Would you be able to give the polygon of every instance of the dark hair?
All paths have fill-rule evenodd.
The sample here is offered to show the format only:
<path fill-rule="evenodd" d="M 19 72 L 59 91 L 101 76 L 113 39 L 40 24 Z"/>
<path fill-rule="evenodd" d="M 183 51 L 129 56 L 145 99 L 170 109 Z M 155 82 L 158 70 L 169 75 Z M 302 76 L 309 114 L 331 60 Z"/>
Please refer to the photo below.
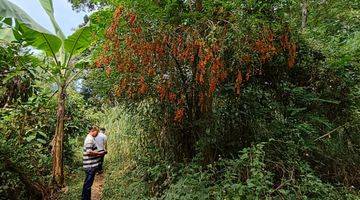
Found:
<path fill-rule="evenodd" d="M 107 130 L 104 128 L 100 128 L 100 131 L 105 132 Z"/>

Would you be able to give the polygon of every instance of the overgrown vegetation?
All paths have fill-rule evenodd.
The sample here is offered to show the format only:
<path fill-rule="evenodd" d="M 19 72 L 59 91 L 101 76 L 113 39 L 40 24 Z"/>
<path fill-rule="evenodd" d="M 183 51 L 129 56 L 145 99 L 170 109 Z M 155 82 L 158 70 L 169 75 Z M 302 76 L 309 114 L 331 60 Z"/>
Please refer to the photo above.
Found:
<path fill-rule="evenodd" d="M 360 120 L 359 53 L 360 3 L 340 0 L 312 1 L 230 1 L 217 0 L 167 1 L 119 0 L 108 1 L 90 0 L 83 1 L 73 0 L 74 9 L 99 8 L 90 16 L 93 46 L 73 61 L 90 63 L 73 86 L 66 105 L 64 152 L 69 191 L 59 196 L 63 199 L 79 198 L 82 182 L 80 147 L 88 125 L 96 124 L 106 128 L 109 135 L 108 154 L 105 159 L 105 181 L 103 199 L 358 199 L 360 183 Z M 19 43 L 14 42 L 1 45 L 1 76 L 0 91 L 4 97 L 0 98 L 1 114 L 0 126 L 1 136 L 0 150 L 2 162 L 0 166 L 1 185 L 0 190 L 7 198 L 20 199 L 34 191 L 49 192 L 46 185 L 51 177 L 50 145 L 56 125 L 56 105 L 54 81 L 45 77 L 44 62 Z M 30 197 L 36 199 L 39 194 Z"/>
<path fill-rule="evenodd" d="M 25 49 L 19 50 L 21 46 L 17 44 L 1 44 L 1 52 L 3 84 L 1 88 L 4 93 L 2 104 L 0 125 L 1 137 L 0 149 L 1 157 L 1 191 L 5 199 L 21 199 L 26 198 L 29 194 L 34 195 L 35 199 L 45 195 L 49 195 L 47 182 L 51 179 L 51 147 L 50 145 L 56 122 L 56 99 L 54 96 L 56 89 L 51 82 L 47 82 L 46 75 L 40 65 L 41 61 Z M 77 147 L 76 138 L 87 130 L 86 124 L 90 123 L 88 119 L 83 115 L 85 108 L 85 103 L 80 95 L 71 90 L 71 97 L 67 103 L 69 109 L 66 113 L 67 121 L 65 125 L 65 129 L 67 133 L 66 142 L 64 150 L 65 161 L 68 171 L 72 171 L 74 166 L 81 166 L 81 160 L 74 156 Z M 45 194 L 37 194 L 40 190 Z"/>

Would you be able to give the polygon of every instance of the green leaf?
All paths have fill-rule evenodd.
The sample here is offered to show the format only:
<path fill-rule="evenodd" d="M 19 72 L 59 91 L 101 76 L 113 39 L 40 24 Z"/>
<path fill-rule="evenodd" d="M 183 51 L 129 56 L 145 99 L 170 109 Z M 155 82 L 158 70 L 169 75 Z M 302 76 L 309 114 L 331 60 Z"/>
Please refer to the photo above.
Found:
<path fill-rule="evenodd" d="M 23 39 L 27 44 L 45 52 L 48 55 L 55 57 L 55 55 L 59 50 L 62 44 L 61 40 L 57 37 L 53 35 L 49 34 L 40 33 L 31 29 L 24 25 L 20 24 L 20 29 L 21 35 L 16 37 L 19 40 Z"/>
<path fill-rule="evenodd" d="M 291 111 L 291 114 L 289 115 L 294 116 L 299 113 L 306 110 L 308 108 L 304 107 L 302 108 L 290 108 L 289 111 Z"/>
<path fill-rule="evenodd" d="M 325 103 L 336 104 L 340 104 L 340 101 L 334 100 L 330 100 L 317 98 L 313 98 L 310 100 L 315 101 L 319 101 Z"/>
<path fill-rule="evenodd" d="M 76 61 L 75 68 L 80 69 L 85 69 L 88 65 L 89 67 L 89 63 L 91 62 L 87 61 L 81 60 L 77 62 Z"/>
<path fill-rule="evenodd" d="M 9 26 L 13 25 L 12 24 L 12 20 L 8 18 L 4 18 L 2 21 L 3 23 Z"/>
<path fill-rule="evenodd" d="M 25 138 L 26 141 L 29 142 L 30 142 L 36 138 L 37 137 L 33 134 L 34 135 L 31 135 Z"/>
<path fill-rule="evenodd" d="M 17 40 L 23 40 L 27 42 L 27 45 L 30 45 L 36 48 L 45 52 L 46 54 L 54 56 L 59 50 L 62 44 L 62 42 L 60 38 L 52 34 L 47 30 L 41 26 L 36 22 L 25 12 L 19 7 L 12 3 L 7 0 L 0 0 L 0 16 L 9 19 L 13 18 L 16 19 L 17 24 L 14 28 L 14 35 Z"/>
<path fill-rule="evenodd" d="M 39 0 L 40 3 L 50 18 L 50 19 L 55 30 L 56 35 L 59 37 L 61 38 L 59 39 L 65 40 L 65 36 L 62 31 L 55 18 L 54 15 L 53 3 L 52 0 Z"/>
<path fill-rule="evenodd" d="M 16 77 L 16 76 L 20 76 L 23 72 L 22 70 L 14 70 L 16 71 L 12 71 L 2 80 L 2 84 L 8 84 L 9 82 L 10 81 Z"/>
<path fill-rule="evenodd" d="M 30 28 L 39 32 L 50 34 L 52 34 L 50 32 L 37 23 L 24 11 L 19 7 L 16 5 L 12 3 L 7 0 L 1 0 L 0 3 L 0 16 L 4 17 L 5 18 L 14 18 L 16 19 L 23 24 Z"/>
<path fill-rule="evenodd" d="M 48 137 L 44 132 L 40 131 L 38 131 L 38 134 L 45 138 L 49 138 Z"/>
<path fill-rule="evenodd" d="M 37 141 L 43 144 L 46 144 L 47 143 L 46 140 L 38 138 Z"/>
<path fill-rule="evenodd" d="M 14 38 L 13 30 L 10 28 L 3 28 L 5 29 L 0 29 L 0 40 L 3 40 L 11 42 L 16 40 L 15 36 Z"/>
<path fill-rule="evenodd" d="M 66 39 L 64 43 L 65 51 L 66 52 L 70 54 L 70 56 L 79 54 L 82 52 L 87 48 L 88 48 L 91 43 L 91 38 L 92 34 L 91 33 L 91 28 L 88 26 L 86 26 L 79 29 L 74 33 Z"/>

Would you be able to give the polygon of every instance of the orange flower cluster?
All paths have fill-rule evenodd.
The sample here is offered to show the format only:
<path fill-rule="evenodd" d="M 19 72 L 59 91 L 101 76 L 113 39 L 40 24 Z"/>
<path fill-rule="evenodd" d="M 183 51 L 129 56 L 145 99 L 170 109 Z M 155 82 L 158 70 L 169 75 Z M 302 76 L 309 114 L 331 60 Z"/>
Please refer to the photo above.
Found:
<path fill-rule="evenodd" d="M 179 123 L 183 121 L 185 114 L 185 108 L 180 108 L 176 110 L 175 113 L 174 121 Z"/>
<path fill-rule="evenodd" d="M 139 87 L 140 85 L 139 89 L 139 93 L 142 95 L 146 93 L 148 89 L 148 86 L 145 82 L 145 78 L 142 76 L 141 75 L 139 82 Z"/>
<path fill-rule="evenodd" d="M 204 86 L 208 82 L 208 92 L 210 97 L 214 92 L 218 84 L 223 81 L 227 78 L 227 72 L 224 67 L 220 50 L 219 44 L 215 43 L 210 47 L 205 46 L 204 42 L 198 42 L 194 44 L 196 44 L 198 49 L 198 54 L 199 60 L 196 77 L 196 80 L 199 85 Z M 198 98 L 203 98 L 202 96 Z"/>
<path fill-rule="evenodd" d="M 124 94 L 131 98 L 135 95 L 144 95 L 151 91 L 155 91 L 160 101 L 166 101 L 173 104 L 177 109 L 174 120 L 180 122 L 185 115 L 184 102 L 184 82 L 179 79 L 179 73 L 185 73 L 178 71 L 181 67 L 185 72 L 188 67 L 195 75 L 197 81 L 191 83 L 201 85 L 202 90 L 199 94 L 199 102 L 201 110 L 205 111 L 206 99 L 210 97 L 216 89 L 217 85 L 227 77 L 227 73 L 224 68 L 221 58 L 221 48 L 220 43 L 208 44 L 193 33 L 184 31 L 174 35 L 164 34 L 150 38 L 146 38 L 142 33 L 141 27 L 137 26 L 137 16 L 133 13 L 129 13 L 123 17 L 128 23 L 129 32 L 124 36 L 118 35 L 119 24 L 123 11 L 122 7 L 118 7 L 115 12 L 112 23 L 106 32 L 106 36 L 107 40 L 103 46 L 103 54 L 99 56 L 95 63 L 97 67 L 105 67 L 108 76 L 112 71 L 111 64 L 115 65 L 117 71 L 124 75 L 115 92 L 118 97 Z M 195 89 L 196 85 L 188 86 Z M 168 80 L 163 79 L 168 75 Z M 174 73 L 178 75 L 170 75 Z M 159 82 L 156 84 L 151 82 Z"/>
<path fill-rule="evenodd" d="M 117 35 L 117 30 L 119 26 L 120 19 L 123 11 L 123 7 L 119 6 L 120 7 L 117 7 L 113 15 L 113 19 L 111 24 L 109 28 L 106 30 L 105 35 L 108 40 L 110 40 L 103 44 L 103 51 L 101 55 L 99 56 L 95 62 L 95 66 L 99 68 L 104 67 L 108 76 L 109 76 L 112 70 L 110 66 L 109 66 L 113 60 L 115 58 L 111 55 L 106 54 L 112 50 L 110 45 L 112 45 L 114 49 L 117 49 L 120 45 L 119 39 Z"/>
<path fill-rule="evenodd" d="M 237 94 L 239 95 L 240 93 L 241 85 L 243 81 L 242 73 L 240 69 L 237 74 L 237 76 L 235 82 L 235 89 Z"/>
<path fill-rule="evenodd" d="M 258 39 L 255 43 L 253 49 L 259 53 L 261 63 L 265 63 L 269 61 L 272 57 L 278 53 L 278 51 L 274 44 L 275 40 L 275 37 L 272 31 L 268 29 L 264 29 L 262 33 L 262 38 Z"/>
<path fill-rule="evenodd" d="M 224 62 L 224 44 L 225 40 L 220 37 L 214 40 L 208 41 L 202 37 L 195 29 L 179 27 L 175 32 L 171 32 L 167 34 L 160 30 L 150 35 L 140 27 L 139 20 L 134 12 L 129 12 L 123 16 L 123 7 L 118 7 L 114 13 L 113 20 L 106 32 L 106 40 L 103 46 L 103 51 L 95 63 L 96 66 L 104 68 L 108 77 L 114 70 L 120 73 L 122 77 L 115 91 L 117 96 L 125 95 L 130 98 L 151 95 L 159 99 L 159 101 L 168 103 L 174 107 L 175 111 L 174 121 L 181 122 L 186 115 L 186 103 L 184 99 L 196 99 L 199 107 L 202 112 L 207 112 L 207 103 L 213 96 L 218 87 L 225 81 L 230 73 L 235 73 L 235 93 L 240 94 L 241 87 L 244 82 L 249 80 L 252 74 L 262 74 L 261 69 L 255 69 L 252 65 L 254 59 L 249 52 L 240 58 L 240 67 L 237 69 L 226 69 Z M 260 38 L 249 45 L 260 57 L 261 63 L 269 62 L 273 56 L 277 54 L 278 50 L 275 46 L 275 36 L 270 29 L 264 29 Z M 284 49 L 288 50 L 289 54 L 289 66 L 295 65 L 296 45 L 290 44 L 285 36 L 281 40 Z M 124 27 L 119 28 L 121 19 L 128 23 L 122 23 Z M 246 75 L 242 70 L 242 66 L 246 66 Z M 121 28 L 122 32 L 129 30 L 124 34 L 117 30 Z"/>
<path fill-rule="evenodd" d="M 163 101 L 165 99 L 166 95 L 167 92 L 165 87 L 162 85 L 160 84 L 156 86 L 156 89 L 159 95 L 161 101 Z"/>
<path fill-rule="evenodd" d="M 130 26 L 134 26 L 136 19 L 136 15 L 134 13 L 130 13 L 128 14 L 129 22 Z"/>
<path fill-rule="evenodd" d="M 173 103 L 176 102 L 176 97 L 177 97 L 175 93 L 171 92 L 169 92 L 168 99 L 169 101 Z"/>
<path fill-rule="evenodd" d="M 124 7 L 121 6 L 117 7 L 113 15 L 113 19 L 110 27 L 107 29 L 106 34 L 105 34 L 108 39 L 112 39 L 114 35 L 115 36 L 116 36 L 116 32 L 119 26 L 120 18 L 122 14 L 123 10 L 123 8 Z"/>
<path fill-rule="evenodd" d="M 295 64 L 296 56 L 296 44 L 294 43 L 293 42 L 288 50 L 289 55 L 288 62 L 288 66 L 290 70 Z"/>
<path fill-rule="evenodd" d="M 280 37 L 280 40 L 282 48 L 288 52 L 288 68 L 290 69 L 294 66 L 296 59 L 296 46 L 295 42 L 290 42 L 289 39 L 288 34 L 285 34 Z"/>

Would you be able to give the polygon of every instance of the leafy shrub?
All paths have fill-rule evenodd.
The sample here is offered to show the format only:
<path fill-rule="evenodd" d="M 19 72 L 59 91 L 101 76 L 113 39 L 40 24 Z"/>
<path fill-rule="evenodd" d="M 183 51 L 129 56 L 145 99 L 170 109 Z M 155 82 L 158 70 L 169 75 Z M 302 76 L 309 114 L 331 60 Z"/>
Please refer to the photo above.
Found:
<path fill-rule="evenodd" d="M 227 157 L 217 155 L 216 160 L 207 164 L 203 164 L 204 159 L 200 153 L 192 162 L 184 164 L 163 160 L 159 156 L 155 156 L 158 152 L 150 150 L 145 146 L 139 146 L 140 141 L 143 136 L 136 117 L 131 118 L 123 108 L 114 108 L 105 111 L 100 121 L 108 129 L 110 137 L 109 144 L 109 153 L 105 163 L 107 172 L 103 196 L 104 199 L 122 198 L 135 199 L 255 199 L 336 199 L 340 198 L 353 199 L 357 198 L 357 193 L 349 190 L 340 185 L 335 186 L 320 179 L 316 173 L 304 158 L 304 143 L 290 140 L 286 141 L 274 139 L 245 148 Z"/>
<path fill-rule="evenodd" d="M 55 131 L 56 111 L 56 102 L 53 96 L 54 90 L 51 83 L 48 83 L 44 77 L 44 73 L 39 66 L 40 62 L 20 46 L 9 45 L 6 48 L 1 46 L 0 51 L 0 56 L 5 57 L 10 55 L 8 51 L 12 50 L 17 59 L 2 60 L 3 64 L 1 70 L 2 80 L 5 85 L 0 84 L 0 90 L 6 93 L 0 100 L 2 109 L 0 111 L 0 143 L 1 161 L 2 165 L 0 167 L 1 185 L 0 192 L 4 198 L 26 199 L 28 194 L 32 198 L 37 198 L 30 195 L 32 192 L 28 184 L 39 185 L 46 187 L 51 178 L 51 142 Z M 89 121 L 83 113 L 85 109 L 85 105 L 80 95 L 73 93 L 69 99 L 68 104 L 69 108 L 66 114 L 67 120 L 65 124 L 66 140 L 64 148 L 65 158 L 65 164 L 70 169 L 81 165 L 75 151 L 78 145 L 76 139 L 80 134 L 84 133 L 87 128 Z M 18 83 L 19 88 L 9 87 L 13 82 Z M 28 179 L 27 184 L 23 181 Z M 16 61 L 20 63 L 11 63 Z"/>

